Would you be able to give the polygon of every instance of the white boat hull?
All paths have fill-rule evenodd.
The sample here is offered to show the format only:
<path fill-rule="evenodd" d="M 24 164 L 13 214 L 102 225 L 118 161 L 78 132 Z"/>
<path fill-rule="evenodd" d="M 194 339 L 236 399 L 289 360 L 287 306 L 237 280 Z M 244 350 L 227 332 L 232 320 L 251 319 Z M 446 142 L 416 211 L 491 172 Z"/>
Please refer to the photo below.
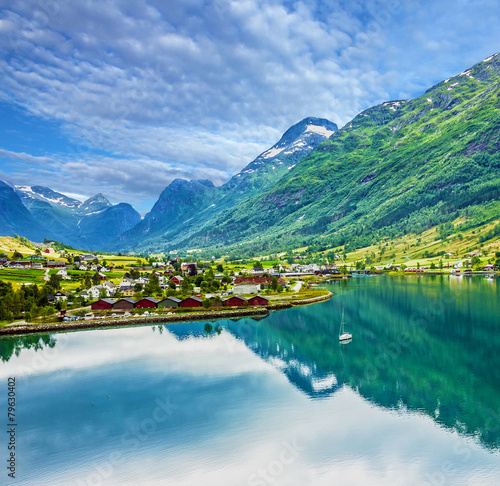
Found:
<path fill-rule="evenodd" d="M 351 340 L 352 338 L 352 334 L 345 332 L 339 336 L 339 340 L 342 341 Z"/>

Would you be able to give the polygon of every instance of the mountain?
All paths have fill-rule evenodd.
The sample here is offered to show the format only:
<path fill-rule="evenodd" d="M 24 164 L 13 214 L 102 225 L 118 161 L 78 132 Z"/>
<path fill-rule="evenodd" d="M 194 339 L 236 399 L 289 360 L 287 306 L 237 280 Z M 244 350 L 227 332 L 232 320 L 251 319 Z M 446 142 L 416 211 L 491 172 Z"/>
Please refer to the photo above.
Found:
<path fill-rule="evenodd" d="M 81 201 L 77 200 L 56 192 L 49 188 L 41 186 L 15 186 L 15 190 L 22 199 L 25 206 L 29 207 L 33 201 L 43 201 L 55 205 L 72 209 L 78 208 L 81 204 Z"/>
<path fill-rule="evenodd" d="M 44 228 L 42 237 L 37 237 L 36 241 L 41 241 L 45 238 L 51 238 L 76 247 L 91 249 L 102 249 L 108 242 L 117 238 L 125 231 L 136 225 L 141 219 L 139 214 L 129 204 L 123 203 L 113 206 L 102 194 L 98 194 L 82 202 L 42 186 L 15 186 L 15 192 L 34 219 L 42 224 Z M 20 235 L 27 236 L 26 231 L 19 231 Z"/>
<path fill-rule="evenodd" d="M 100 249 L 105 248 L 108 242 L 116 239 L 123 233 L 140 222 L 141 218 L 139 214 L 130 204 L 124 203 L 120 203 L 116 205 L 108 204 L 104 209 L 91 212 L 84 216 L 78 223 L 79 229 L 79 236 L 82 241 L 82 247 L 89 249 Z M 87 211 L 97 208 L 97 204 L 87 207 Z"/>
<path fill-rule="evenodd" d="M 211 181 L 201 180 L 188 181 L 176 178 L 162 193 L 150 212 L 134 227 L 121 236 L 117 248 L 135 243 L 140 244 L 145 240 L 157 237 L 161 239 L 168 232 L 182 231 L 183 224 L 190 220 L 196 214 L 203 210 L 212 199 L 216 189 Z"/>
<path fill-rule="evenodd" d="M 222 192 L 229 193 L 235 191 L 247 197 L 271 187 L 316 147 L 338 130 L 337 124 L 325 119 L 309 117 L 301 121 L 287 130 L 277 144 L 260 155 L 229 181 L 222 186 Z"/>
<path fill-rule="evenodd" d="M 111 203 L 100 193 L 88 199 L 79 205 L 78 212 L 85 215 L 92 214 L 102 211 L 110 207 Z"/>
<path fill-rule="evenodd" d="M 497 217 L 500 209 L 500 55 L 496 54 L 467 70 L 436 85 L 416 99 L 386 102 L 364 111 L 318 146 L 263 193 L 258 194 L 216 217 L 198 231 L 187 234 L 183 241 L 174 241 L 175 247 L 210 247 L 243 244 L 237 250 L 255 252 L 273 248 L 292 248 L 308 244 L 330 247 L 338 246 L 348 242 L 353 246 L 365 246 L 379 241 L 381 237 L 413 232 L 418 233 L 438 224 L 452 221 L 458 217 L 469 218 L 479 214 L 482 219 Z"/>
<path fill-rule="evenodd" d="M 289 128 L 275 145 L 261 154 L 225 184 L 217 188 L 209 181 L 188 181 L 176 179 L 165 189 L 152 209 L 136 227 L 123 234 L 118 241 L 112 243 L 110 248 L 117 249 L 127 248 L 136 250 L 151 249 L 164 249 L 166 245 L 175 245 L 204 227 L 209 227 L 217 215 L 225 215 L 242 202 L 273 187 L 282 177 L 290 171 L 316 147 L 334 133 L 338 129 L 336 124 L 326 119 L 309 117 Z"/>
<path fill-rule="evenodd" d="M 17 234 L 21 236 L 25 236 L 30 239 L 38 241 L 42 241 L 44 236 L 45 231 L 41 224 L 39 224 L 23 204 L 20 198 L 12 187 L 3 181 L 0 181 L 0 234 L 4 235 L 13 236 Z"/>

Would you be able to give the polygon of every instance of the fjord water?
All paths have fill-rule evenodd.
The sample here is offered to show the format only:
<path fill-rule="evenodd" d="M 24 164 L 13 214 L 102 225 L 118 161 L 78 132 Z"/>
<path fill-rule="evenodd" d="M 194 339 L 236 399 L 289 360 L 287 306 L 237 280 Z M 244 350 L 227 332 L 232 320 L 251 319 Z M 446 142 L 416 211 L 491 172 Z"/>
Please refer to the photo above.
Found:
<path fill-rule="evenodd" d="M 2 466 L 0 484 L 68 486 L 95 485 L 341 485 L 449 485 L 500 484 L 500 279 L 447 277 L 375 277 L 355 278 L 328 286 L 335 297 L 321 304 L 277 312 L 266 318 L 185 323 L 166 326 L 122 328 L 0 339 L 2 389 L 0 409 L 6 417 L 7 378 L 16 377 L 17 459 L 15 480 L 7 477 L 7 470 Z M 351 343 L 339 346 L 338 333 L 343 314 L 346 330 L 354 335 Z M 0 440 L 2 463 L 7 455 L 7 446 Z"/>

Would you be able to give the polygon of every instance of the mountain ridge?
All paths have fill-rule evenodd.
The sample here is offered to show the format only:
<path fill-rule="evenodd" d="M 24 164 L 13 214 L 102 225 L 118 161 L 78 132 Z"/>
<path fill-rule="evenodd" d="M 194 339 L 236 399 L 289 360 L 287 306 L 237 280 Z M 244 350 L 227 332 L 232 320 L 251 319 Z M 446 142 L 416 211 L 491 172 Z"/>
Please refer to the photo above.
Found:
<path fill-rule="evenodd" d="M 201 230 L 170 247 L 210 247 L 238 245 L 239 251 L 243 251 L 242 244 L 250 251 L 298 247 L 310 244 L 338 246 L 350 241 L 355 245 L 372 242 L 382 235 L 423 231 L 431 226 L 450 221 L 462 211 L 484 205 L 496 204 L 500 196 L 500 157 L 498 151 L 500 144 L 500 55 L 495 55 L 459 74 L 437 84 L 415 99 L 386 102 L 365 110 L 317 147 L 296 167 L 288 172 L 269 190 L 244 202 L 222 217 L 214 218 L 208 231 Z"/>
<path fill-rule="evenodd" d="M 129 248 L 134 249 L 143 245 L 145 240 L 157 239 L 159 248 L 166 241 L 178 241 L 183 239 L 189 234 L 212 221 L 215 216 L 229 211 L 240 203 L 270 187 L 305 157 L 312 150 L 337 130 L 337 125 L 329 120 L 312 117 L 308 117 L 295 124 L 286 131 L 277 143 L 262 153 L 223 185 L 217 188 L 206 181 L 189 181 L 174 180 L 162 193 L 152 209 L 137 226 L 126 232 L 115 242 L 110 245 L 111 249 Z"/>

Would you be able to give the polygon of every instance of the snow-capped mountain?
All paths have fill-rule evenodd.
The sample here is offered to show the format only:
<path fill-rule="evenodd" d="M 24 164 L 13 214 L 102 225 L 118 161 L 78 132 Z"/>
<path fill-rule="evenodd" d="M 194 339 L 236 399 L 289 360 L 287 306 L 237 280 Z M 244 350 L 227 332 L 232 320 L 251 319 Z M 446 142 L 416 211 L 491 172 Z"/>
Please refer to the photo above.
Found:
<path fill-rule="evenodd" d="M 136 225 L 141 219 L 139 214 L 128 204 L 124 203 L 113 205 L 100 193 L 83 202 L 42 186 L 14 186 L 13 191 L 40 227 L 45 228 L 35 233 L 39 235 L 43 234 L 44 238 L 54 239 L 76 247 L 91 249 L 101 249 L 107 242 L 116 238 L 125 231 Z"/>
<path fill-rule="evenodd" d="M 232 191 L 238 187 L 247 196 L 251 195 L 248 191 L 252 193 L 271 186 L 321 143 L 335 133 L 338 129 L 336 124 L 326 119 L 308 117 L 288 129 L 277 143 L 261 154 L 221 188 L 226 192 Z"/>
<path fill-rule="evenodd" d="M 37 200 L 43 200 L 53 205 L 75 209 L 79 207 L 82 203 L 81 201 L 69 197 L 60 193 L 56 192 L 49 188 L 41 186 L 14 186 L 15 190 L 21 198 L 26 206 L 30 206 L 30 201 Z"/>
<path fill-rule="evenodd" d="M 174 241 L 189 238 L 190 234 L 204 226 L 211 226 L 215 217 L 230 211 L 243 201 L 271 188 L 286 174 L 290 171 L 315 148 L 337 131 L 337 125 L 329 120 L 311 117 L 303 120 L 289 128 L 277 143 L 260 155 L 225 184 L 217 188 L 207 181 L 187 181 L 175 180 L 165 189 L 152 209 L 137 226 L 122 235 L 119 241 L 112 244 L 112 249 L 131 248 L 138 249 L 144 246 L 162 248 L 165 240 Z"/>

